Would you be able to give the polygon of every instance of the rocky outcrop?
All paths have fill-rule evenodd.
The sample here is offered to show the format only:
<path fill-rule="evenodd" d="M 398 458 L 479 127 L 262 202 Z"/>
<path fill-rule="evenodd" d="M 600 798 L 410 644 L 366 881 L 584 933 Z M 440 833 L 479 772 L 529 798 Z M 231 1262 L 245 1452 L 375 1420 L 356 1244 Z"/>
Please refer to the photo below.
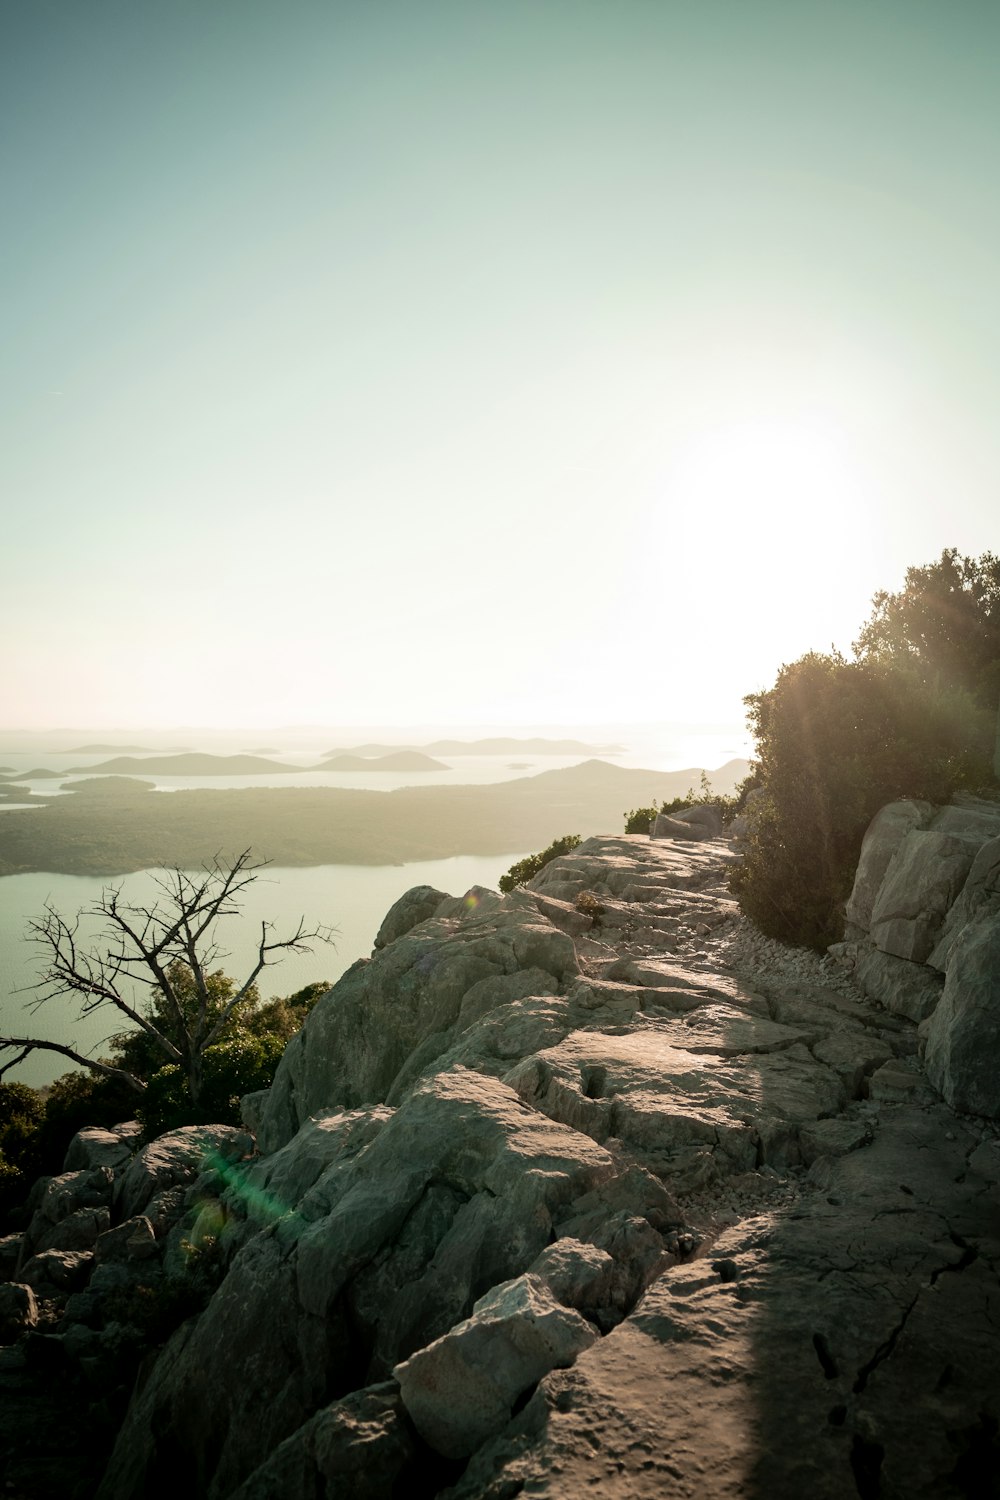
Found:
<path fill-rule="evenodd" d="M 1000 1119 L 1000 1088 L 992 1079 L 1000 1026 L 1000 966 L 996 960 L 1000 938 L 1000 804 L 963 795 L 954 804 L 937 810 L 927 803 L 907 802 L 892 803 L 877 814 L 866 834 L 851 896 L 847 904 L 848 938 L 830 950 L 844 963 L 867 994 L 896 1013 L 925 1024 L 928 1076 L 954 1108 Z"/>
<path fill-rule="evenodd" d="M 965 1496 L 986 1492 L 997 1461 L 1000 1377 L 994 1360 L 1000 1255 L 1000 1154 L 993 1125 L 959 1120 L 928 1086 L 913 1018 L 875 1004 L 832 960 L 770 944 L 739 918 L 725 881 L 734 850 L 721 840 L 594 838 L 544 868 L 530 887 L 505 897 L 479 890 L 454 899 L 426 889 L 398 904 L 376 950 L 319 1001 L 265 1096 L 249 1101 L 259 1154 L 232 1132 L 199 1159 L 183 1133 L 149 1145 L 131 1166 L 111 1168 L 103 1203 L 113 1219 L 87 1251 L 36 1250 L 35 1256 L 84 1254 L 90 1269 L 52 1333 L 69 1368 L 96 1382 L 112 1357 L 111 1309 L 158 1270 L 212 1265 L 218 1286 L 144 1364 L 99 1492 L 107 1500 L 158 1494 L 167 1473 L 207 1500 L 423 1497 L 499 1500 L 521 1493 L 576 1500 L 581 1489 L 642 1499 L 676 1495 Z M 52 1181 L 37 1196 L 52 1225 L 86 1209 L 80 1184 Z"/>
<path fill-rule="evenodd" d="M 980 1252 L 983 1268 L 966 1282 L 970 1307 L 987 1295 L 985 1205 L 997 1199 L 982 1141 L 933 1098 L 918 1062 L 915 1024 L 872 1003 L 828 961 L 767 945 L 740 922 L 725 884 L 731 847 L 718 841 L 594 839 L 544 868 L 527 891 L 402 902 L 381 946 L 322 999 L 286 1055 L 269 1096 L 252 1104 L 262 1155 L 231 1170 L 204 1209 L 228 1268 L 207 1308 L 172 1337 L 134 1397 L 100 1494 L 111 1500 L 145 1494 L 168 1459 L 206 1497 L 428 1494 L 459 1496 L 568 1495 L 597 1480 L 626 1495 L 776 1493 L 856 1494 L 870 1469 L 907 1475 L 962 1432 L 953 1464 L 978 1451 L 978 1411 L 996 1399 L 991 1376 L 970 1406 L 976 1338 L 958 1349 L 949 1400 L 914 1426 L 902 1416 L 945 1369 L 937 1351 L 946 1329 L 930 1287 L 957 1287 Z M 915 1341 L 913 1369 L 891 1357 L 904 1332 Z M 184 1233 L 197 1244 L 201 1230 L 191 1207 Z M 956 1183 L 958 1158 L 983 1164 Z"/>

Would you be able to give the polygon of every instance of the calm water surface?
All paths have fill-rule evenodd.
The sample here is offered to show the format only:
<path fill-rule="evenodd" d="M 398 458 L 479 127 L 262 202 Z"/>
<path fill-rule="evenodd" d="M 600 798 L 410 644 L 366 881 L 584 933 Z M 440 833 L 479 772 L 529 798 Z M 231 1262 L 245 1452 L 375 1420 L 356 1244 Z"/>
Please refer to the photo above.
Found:
<path fill-rule="evenodd" d="M 424 883 L 458 896 L 476 884 L 495 889 L 500 876 L 522 855 L 470 856 L 384 867 L 331 865 L 308 868 L 268 868 L 246 892 L 241 915 L 220 923 L 217 936 L 223 953 L 215 965 L 241 980 L 253 966 L 262 919 L 274 922 L 278 935 L 290 934 L 304 916 L 307 926 L 328 925 L 336 928 L 335 947 L 318 944 L 312 954 L 292 956 L 264 973 L 259 985 L 264 998 L 289 994 L 316 980 L 334 981 L 359 957 L 368 956 L 383 915 L 405 890 Z M 128 1027 L 119 1013 L 108 1009 L 79 1022 L 71 1001 L 53 1000 L 31 1012 L 32 995 L 23 991 L 37 979 L 39 950 L 24 937 L 27 920 L 40 915 L 48 901 L 67 917 L 94 903 L 109 884 L 122 887 L 127 898 L 145 903 L 155 898 L 156 871 L 144 871 L 109 882 L 93 877 L 35 873 L 0 878 L 0 1028 L 5 1034 L 41 1036 L 100 1056 L 103 1039 Z M 67 1058 L 38 1052 L 5 1077 L 40 1087 L 74 1067 Z M 84 918 L 80 933 L 95 932 L 99 924 Z"/>

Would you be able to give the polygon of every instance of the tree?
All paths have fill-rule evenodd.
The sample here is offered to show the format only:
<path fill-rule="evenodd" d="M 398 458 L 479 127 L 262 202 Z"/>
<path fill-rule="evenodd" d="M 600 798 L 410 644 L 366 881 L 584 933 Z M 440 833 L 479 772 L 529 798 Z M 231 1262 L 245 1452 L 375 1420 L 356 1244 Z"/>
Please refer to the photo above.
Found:
<path fill-rule="evenodd" d="M 749 818 L 744 861 L 732 872 L 731 885 L 743 910 L 768 936 L 821 948 L 842 936 L 842 904 L 849 893 L 864 832 L 876 811 L 890 801 L 908 797 L 943 803 L 957 787 L 979 787 L 989 780 L 992 721 L 963 689 L 930 685 L 914 669 L 873 661 L 850 662 L 841 656 L 812 653 L 781 669 L 774 687 L 745 699 L 757 746 L 756 775 L 758 789 Z"/>
<path fill-rule="evenodd" d="M 255 966 L 239 986 L 213 967 L 222 953 L 214 935 L 217 922 L 239 912 L 239 898 L 267 862 L 253 860 L 248 849 L 230 862 L 217 859 L 197 876 L 173 867 L 156 882 L 161 897 L 150 906 L 124 902 L 121 887 L 109 887 L 88 914 L 104 918 L 103 935 L 87 949 L 78 944 L 79 917 L 70 922 L 51 906 L 29 925 L 29 934 L 47 955 L 35 1005 L 66 997 L 77 1001 L 81 1017 L 106 1007 L 125 1017 L 135 1029 L 114 1038 L 118 1058 L 94 1060 L 66 1044 L 30 1037 L 0 1036 L 0 1052 L 16 1053 L 0 1067 L 0 1076 L 35 1050 L 54 1051 L 97 1073 L 124 1081 L 136 1094 L 145 1095 L 151 1078 L 164 1066 L 175 1069 L 191 1107 L 199 1105 L 215 1047 L 231 1039 L 237 1022 L 260 1005 L 256 983 L 262 972 L 292 952 L 311 952 L 315 941 L 332 942 L 330 928 L 306 928 L 303 919 L 290 937 L 275 937 L 272 923 L 262 921 Z"/>
<path fill-rule="evenodd" d="M 1000 693 L 1000 558 L 988 552 L 978 558 L 962 557 L 955 548 L 944 550 L 937 562 L 907 569 L 904 588 L 899 593 L 879 592 L 872 598 L 873 610 L 852 649 L 860 660 L 910 665 L 928 685 L 964 687 L 981 706 L 995 711 Z"/>

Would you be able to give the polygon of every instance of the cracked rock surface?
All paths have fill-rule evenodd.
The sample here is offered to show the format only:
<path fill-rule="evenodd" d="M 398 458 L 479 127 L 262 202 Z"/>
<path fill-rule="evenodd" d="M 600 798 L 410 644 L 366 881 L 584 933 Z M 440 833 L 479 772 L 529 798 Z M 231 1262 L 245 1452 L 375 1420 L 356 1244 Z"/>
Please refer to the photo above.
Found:
<path fill-rule="evenodd" d="M 175 1333 L 138 1387 L 100 1493 L 107 1500 L 156 1493 L 157 1474 L 181 1471 L 204 1496 L 498 1499 L 526 1496 L 946 1497 L 999 1495 L 1000 1152 L 993 1123 L 960 1118 L 929 1089 L 919 1061 L 915 1023 L 868 1000 L 831 961 L 764 940 L 739 917 L 725 878 L 734 851 L 722 840 L 590 839 L 508 898 L 480 891 L 458 900 L 424 888 L 389 913 L 372 960 L 355 966 L 321 1001 L 287 1053 L 269 1096 L 250 1101 L 262 1156 L 229 1172 L 212 1209 L 229 1270 L 204 1312 Z"/>

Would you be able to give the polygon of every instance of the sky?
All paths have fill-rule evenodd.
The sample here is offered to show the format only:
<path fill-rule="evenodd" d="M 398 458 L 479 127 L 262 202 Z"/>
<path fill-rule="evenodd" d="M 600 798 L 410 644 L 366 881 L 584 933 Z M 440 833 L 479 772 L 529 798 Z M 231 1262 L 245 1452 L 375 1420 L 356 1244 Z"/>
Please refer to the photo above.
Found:
<path fill-rule="evenodd" d="M 743 720 L 742 700 L 808 649 L 850 648 L 876 592 L 952 545 L 970 556 L 998 548 L 1000 364 L 1000 7 L 991 0 L 401 0 L 3 0 L 0 4 L 0 494 L 0 727 L 339 724 L 533 724 Z"/>

